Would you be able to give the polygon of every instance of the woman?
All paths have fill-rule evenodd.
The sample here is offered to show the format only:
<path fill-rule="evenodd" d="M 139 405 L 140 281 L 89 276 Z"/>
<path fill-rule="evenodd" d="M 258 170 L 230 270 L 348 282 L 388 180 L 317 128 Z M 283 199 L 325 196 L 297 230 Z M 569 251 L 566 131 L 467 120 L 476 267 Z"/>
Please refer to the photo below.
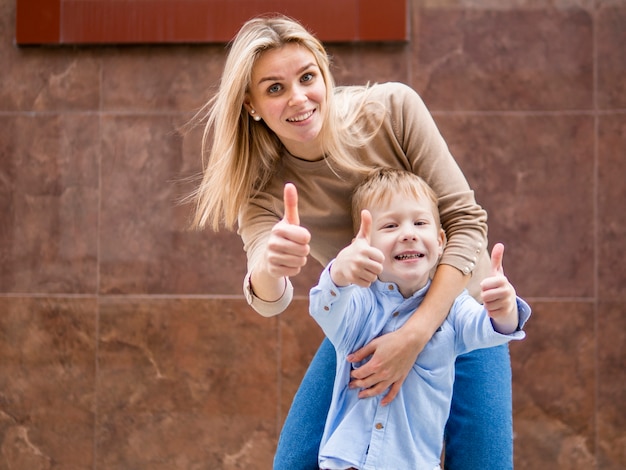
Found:
<path fill-rule="evenodd" d="M 400 330 L 380 337 L 345 359 L 357 363 L 371 356 L 368 362 L 352 372 L 352 385 L 361 389 L 361 398 L 386 393 L 386 403 L 394 398 L 420 351 L 444 320 L 454 299 L 466 287 L 477 296 L 479 282 L 488 271 L 486 212 L 474 201 L 474 196 L 420 97 L 406 85 L 390 83 L 368 87 L 335 87 L 326 52 L 321 43 L 294 20 L 281 16 L 251 19 L 240 29 L 231 46 L 217 95 L 208 103 L 202 154 L 208 158 L 196 196 L 195 226 L 238 228 L 249 262 L 243 290 L 249 303 L 259 313 L 268 317 L 282 312 L 293 298 L 290 277 L 298 274 L 310 255 L 324 266 L 353 238 L 349 204 L 352 190 L 370 168 L 381 166 L 405 168 L 421 176 L 436 191 L 447 243 L 428 294 L 416 314 Z M 510 362 L 506 345 L 470 353 L 457 361 L 453 403 L 446 434 L 445 469 L 512 468 L 512 444 Z M 274 464 L 275 470 L 317 469 L 317 453 L 332 390 L 336 355 L 326 339 L 314 358 L 301 385 L 281 433 Z"/>

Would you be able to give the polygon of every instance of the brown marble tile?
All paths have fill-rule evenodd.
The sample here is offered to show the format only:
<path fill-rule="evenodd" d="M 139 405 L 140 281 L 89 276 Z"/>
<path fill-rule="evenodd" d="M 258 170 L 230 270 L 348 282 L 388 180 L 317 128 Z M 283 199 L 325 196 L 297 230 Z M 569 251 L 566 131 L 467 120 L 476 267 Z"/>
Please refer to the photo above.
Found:
<path fill-rule="evenodd" d="M 422 94 L 432 110 L 527 110 L 588 109 L 592 107 L 593 64 L 592 17 L 589 12 L 577 9 L 531 8 L 526 9 L 521 6 L 515 9 L 425 8 L 417 11 L 414 18 L 413 55 L 412 59 L 413 85 Z"/>
<path fill-rule="evenodd" d="M 187 230 L 191 211 L 190 206 L 180 206 L 178 181 L 188 169 L 183 139 L 175 133 L 172 121 L 169 117 L 114 116 L 103 119 L 102 193 L 101 216 L 101 293 L 129 293 L 240 294 L 246 265 L 241 240 L 233 232 L 194 232 Z"/>
<path fill-rule="evenodd" d="M 223 45 L 189 46 L 110 48 L 103 57 L 103 109 L 110 111 L 146 111 L 177 110 L 185 112 L 196 112 L 217 89 L 223 68 L 225 57 L 225 49 Z"/>
<path fill-rule="evenodd" d="M 626 300 L 626 270 L 623 261 L 626 256 L 626 212 L 624 208 L 626 203 L 626 185 L 623 180 L 626 173 L 626 115 L 621 114 L 603 116 L 599 117 L 599 128 L 598 149 L 599 157 L 598 170 L 599 174 L 598 189 L 598 242 L 599 246 L 598 269 L 599 295 L 602 300 Z"/>
<path fill-rule="evenodd" d="M 85 111 L 97 108 L 99 101 L 99 61 L 96 55 L 79 50 L 75 50 L 70 53 L 66 50 L 29 48 L 17 49 L 8 47 L 4 41 L 0 47 L 0 68 L 4 71 L 0 76 L 0 111 L 54 111 L 58 110 Z"/>
<path fill-rule="evenodd" d="M 72 111 L 93 109 L 99 105 L 99 85 L 100 63 L 97 54 L 88 50 L 60 48 L 16 47 L 14 43 L 15 33 L 15 0 L 1 0 L 0 5 L 0 34 L 3 39 L 0 44 L 0 111 L 38 111 L 65 110 Z"/>
<path fill-rule="evenodd" d="M 337 85 L 363 85 L 367 83 L 381 83 L 391 81 L 396 81 L 408 83 L 410 75 L 408 55 L 410 48 L 409 43 L 391 43 L 389 44 L 355 44 L 345 45 L 331 44 L 327 45 L 327 51 L 331 58 L 331 69 Z"/>
<path fill-rule="evenodd" d="M 582 8 L 591 9 L 597 0 L 515 0 L 504 2 L 499 0 L 412 0 L 412 5 L 431 8 L 453 8 L 457 9 L 462 8 L 466 10 L 498 10 L 502 11 L 544 8 L 550 8 L 557 7 L 562 9 L 573 8 Z M 610 1 L 622 1 L 620 0 L 607 0 Z"/>
<path fill-rule="evenodd" d="M 271 468 L 277 429 L 277 322 L 254 313 L 244 302 L 233 300 L 104 298 L 101 302 L 100 331 L 98 359 L 98 468 L 142 468 L 176 470 L 215 468 Z"/>
<path fill-rule="evenodd" d="M 598 359 L 597 364 L 598 370 L 597 383 L 598 393 L 597 420 L 598 434 L 598 468 L 609 470 L 616 470 L 626 468 L 626 416 L 624 409 L 626 402 L 626 357 L 624 353 L 624 344 L 626 344 L 626 302 L 600 302 L 598 308 Z"/>
<path fill-rule="evenodd" d="M 0 292 L 73 293 L 95 293 L 97 264 L 98 188 L 98 118 L 90 116 L 67 114 L 0 116 L 0 248 Z"/>
<path fill-rule="evenodd" d="M 513 377 L 515 452 L 515 468 L 520 470 L 544 468 L 583 469 L 595 468 L 594 416 L 595 408 L 595 365 L 596 351 L 593 302 L 532 302 L 533 316 L 526 326 L 527 338 L 521 343 L 511 345 Z"/>
<path fill-rule="evenodd" d="M 602 109 L 621 109 L 626 108 L 626 63 L 624 47 L 626 43 L 626 4 L 622 1 L 611 1 L 607 2 L 600 2 L 600 7 L 597 14 L 597 70 L 598 78 L 597 83 L 598 93 L 597 98 L 598 106 Z"/>
<path fill-rule="evenodd" d="M 93 449 L 95 416 L 95 399 L 96 301 L 92 298 L 38 298 L 0 297 L 0 465 L 0 469 L 41 470 L 55 468 L 82 470 L 93 469 L 94 459 Z"/>
<path fill-rule="evenodd" d="M 593 214 L 593 186 L 590 182 L 593 175 L 593 118 L 586 116 L 565 115 L 557 116 L 469 116 L 437 114 L 435 118 L 452 151 L 476 193 L 477 199 L 489 212 L 489 245 L 499 241 L 506 245 L 504 262 L 505 272 L 523 297 L 576 297 L 593 295 L 593 223 L 588 223 Z M 587 223 L 581 223 L 581 213 L 587 218 Z"/>

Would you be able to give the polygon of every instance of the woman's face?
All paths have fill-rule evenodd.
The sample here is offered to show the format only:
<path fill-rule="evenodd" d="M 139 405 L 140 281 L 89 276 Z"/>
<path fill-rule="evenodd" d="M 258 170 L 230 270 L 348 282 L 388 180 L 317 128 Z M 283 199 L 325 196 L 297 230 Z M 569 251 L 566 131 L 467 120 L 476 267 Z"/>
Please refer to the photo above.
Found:
<path fill-rule="evenodd" d="M 250 86 L 244 104 L 248 112 L 254 111 L 279 138 L 288 151 L 293 155 L 306 160 L 316 160 L 322 158 L 322 150 L 319 136 L 323 120 L 323 110 L 326 103 L 326 85 L 314 55 L 305 47 L 292 43 L 279 48 L 266 51 L 260 55 L 253 68 Z"/>

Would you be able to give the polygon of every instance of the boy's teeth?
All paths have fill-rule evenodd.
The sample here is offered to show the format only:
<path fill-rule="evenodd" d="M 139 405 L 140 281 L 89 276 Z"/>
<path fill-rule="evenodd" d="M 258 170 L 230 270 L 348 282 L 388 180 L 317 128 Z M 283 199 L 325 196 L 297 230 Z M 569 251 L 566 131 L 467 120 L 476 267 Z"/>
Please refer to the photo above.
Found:
<path fill-rule="evenodd" d="M 401 260 L 412 259 L 419 258 L 423 256 L 422 254 L 402 254 L 404 255 L 400 255 L 396 256 L 396 259 Z"/>

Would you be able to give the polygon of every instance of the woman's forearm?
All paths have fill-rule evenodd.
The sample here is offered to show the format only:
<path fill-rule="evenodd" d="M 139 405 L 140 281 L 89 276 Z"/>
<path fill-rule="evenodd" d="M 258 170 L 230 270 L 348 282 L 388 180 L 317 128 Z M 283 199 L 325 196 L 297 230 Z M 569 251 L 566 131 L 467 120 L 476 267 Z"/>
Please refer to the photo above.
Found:
<path fill-rule="evenodd" d="M 293 296 L 293 286 L 287 277 L 277 278 L 258 276 L 255 284 L 253 278 L 255 272 L 254 270 L 248 274 L 244 280 L 244 293 L 247 301 L 254 310 L 263 316 L 270 317 L 277 315 L 284 311 L 289 305 Z M 256 292 L 260 289 L 260 294 Z M 268 296 L 266 298 L 262 297 L 264 295 Z M 272 300 L 264 300 L 267 298 Z"/>
<path fill-rule="evenodd" d="M 472 276 L 462 274 L 457 268 L 444 264 L 440 264 L 437 269 L 433 277 L 431 285 L 423 301 L 418 310 L 417 314 L 411 316 L 407 322 L 402 328 L 408 334 L 413 337 L 418 344 L 424 344 L 419 338 L 427 335 L 426 342 L 431 338 L 434 333 L 442 324 L 447 316 L 454 301 L 466 286 Z"/>
<path fill-rule="evenodd" d="M 250 286 L 255 296 L 264 301 L 269 302 L 274 302 L 280 299 L 283 295 L 285 291 L 287 280 L 284 276 L 276 278 L 261 269 L 253 269 L 250 276 Z"/>

